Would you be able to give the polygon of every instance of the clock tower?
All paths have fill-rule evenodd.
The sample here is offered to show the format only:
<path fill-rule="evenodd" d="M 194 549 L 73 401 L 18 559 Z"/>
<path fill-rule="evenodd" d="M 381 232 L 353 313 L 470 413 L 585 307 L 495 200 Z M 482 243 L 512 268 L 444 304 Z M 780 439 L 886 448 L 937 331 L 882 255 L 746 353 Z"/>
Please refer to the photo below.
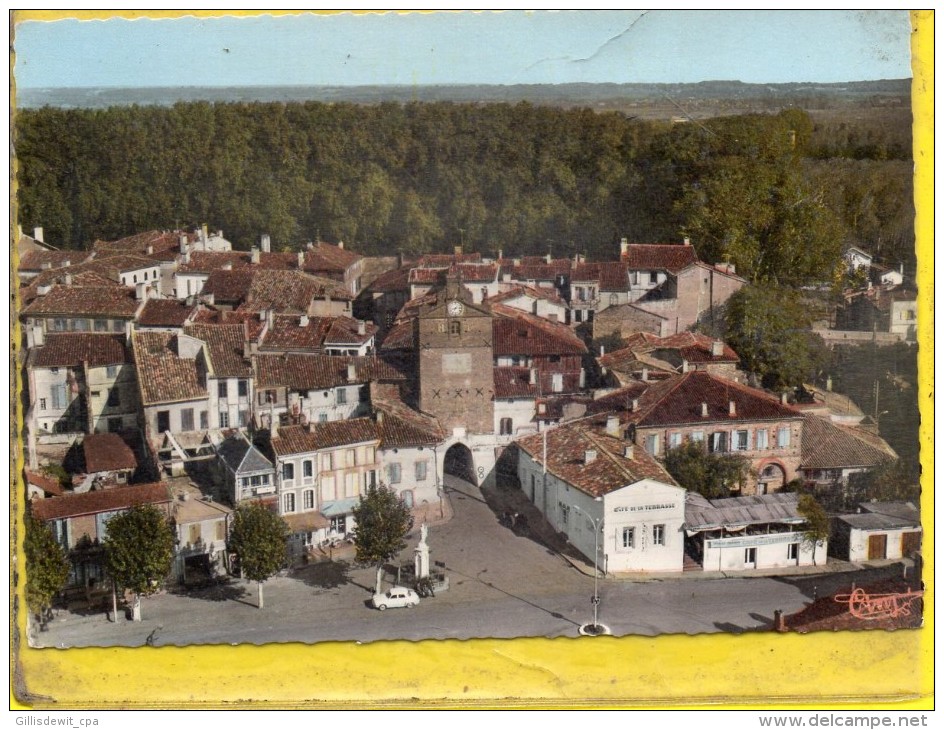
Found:
<path fill-rule="evenodd" d="M 435 417 L 447 431 L 457 427 L 465 427 L 469 433 L 491 434 L 494 428 L 493 383 L 492 317 L 488 304 L 474 304 L 471 295 L 458 277 L 449 277 L 444 288 L 437 292 L 436 300 L 422 306 L 416 319 L 419 372 L 419 409 Z"/>

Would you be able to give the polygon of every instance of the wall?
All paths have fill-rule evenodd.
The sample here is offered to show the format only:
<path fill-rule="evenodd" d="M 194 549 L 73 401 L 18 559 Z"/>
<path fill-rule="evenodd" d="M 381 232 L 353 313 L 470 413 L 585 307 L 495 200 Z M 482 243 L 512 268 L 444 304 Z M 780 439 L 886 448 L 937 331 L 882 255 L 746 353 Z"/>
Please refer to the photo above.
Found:
<path fill-rule="evenodd" d="M 401 494 L 406 491 L 412 491 L 414 507 L 419 507 L 425 502 L 431 505 L 440 503 L 440 496 L 438 486 L 437 455 L 432 447 L 401 447 L 384 449 L 379 451 L 380 463 L 379 480 L 396 489 Z M 395 464 L 400 466 L 400 483 L 392 483 L 390 466 Z M 416 479 L 417 462 L 425 463 L 425 479 Z"/>
<path fill-rule="evenodd" d="M 815 564 L 812 546 L 803 542 L 803 533 L 798 531 L 739 537 L 730 537 L 704 540 L 703 569 L 707 571 L 738 571 L 801 566 L 822 565 L 826 563 L 828 545 L 825 541 L 817 545 L 815 552 Z M 753 568 L 745 565 L 745 550 L 751 547 L 756 548 L 756 563 Z M 798 556 L 795 560 L 788 557 L 789 544 L 798 544 Z"/>
<path fill-rule="evenodd" d="M 677 572 L 682 570 L 684 549 L 685 490 L 648 479 L 607 494 L 604 499 L 605 514 L 603 536 L 603 552 L 606 556 L 608 572 L 632 571 L 637 572 Z M 623 534 L 625 527 L 633 530 L 634 546 L 623 548 Z M 661 524 L 664 545 L 656 545 L 654 529 Z"/>
<path fill-rule="evenodd" d="M 209 377 L 207 385 L 209 406 L 209 418 L 210 428 L 246 428 L 249 424 L 252 410 L 253 382 L 251 377 L 241 378 L 232 377 L 222 378 Z M 245 381 L 246 396 L 239 396 L 239 381 Z M 219 391 L 221 384 L 225 384 L 226 396 L 220 398 Z M 221 414 L 225 414 L 226 422 L 224 426 Z"/>
<path fill-rule="evenodd" d="M 535 398 L 516 398 L 512 399 L 495 399 L 494 404 L 494 433 L 500 436 L 504 435 L 501 430 L 501 421 L 505 418 L 510 418 L 512 422 L 511 435 L 507 440 L 537 431 L 537 425 L 534 420 L 536 404 Z"/>
<path fill-rule="evenodd" d="M 883 534 L 887 535 L 886 548 L 886 559 L 899 559 L 903 557 L 901 550 L 902 535 L 906 533 L 921 532 L 920 528 L 909 527 L 907 528 L 869 531 L 857 529 L 851 529 L 849 535 L 849 551 L 848 560 L 853 562 L 868 561 L 868 539 L 870 535 L 878 535 Z"/>
<path fill-rule="evenodd" d="M 170 430 L 173 433 L 183 432 L 181 412 L 186 409 L 194 409 L 194 430 L 201 430 L 201 412 L 206 412 L 209 420 L 209 404 L 207 399 L 196 400 L 148 406 L 144 408 L 144 415 L 146 423 L 153 437 L 158 437 L 161 432 L 157 429 L 157 412 L 165 411 L 169 412 Z"/>
<path fill-rule="evenodd" d="M 117 364 L 115 374 L 109 377 L 108 367 L 89 368 L 87 376 L 87 385 L 89 393 L 89 417 L 92 431 L 98 433 L 108 432 L 110 422 L 119 420 L 123 429 L 135 427 L 140 409 L 135 366 L 129 363 Z M 118 405 L 108 406 L 109 391 L 117 391 Z"/>

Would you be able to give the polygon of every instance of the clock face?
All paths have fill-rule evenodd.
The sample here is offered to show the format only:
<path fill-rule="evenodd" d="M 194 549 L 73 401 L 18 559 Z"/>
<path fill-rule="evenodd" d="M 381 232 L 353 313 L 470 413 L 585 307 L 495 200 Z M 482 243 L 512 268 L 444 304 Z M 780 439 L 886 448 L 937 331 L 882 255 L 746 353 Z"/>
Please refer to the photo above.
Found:
<path fill-rule="evenodd" d="M 464 306 L 462 302 L 458 301 L 449 301 L 447 308 L 448 314 L 451 316 L 461 316 L 464 310 Z"/>

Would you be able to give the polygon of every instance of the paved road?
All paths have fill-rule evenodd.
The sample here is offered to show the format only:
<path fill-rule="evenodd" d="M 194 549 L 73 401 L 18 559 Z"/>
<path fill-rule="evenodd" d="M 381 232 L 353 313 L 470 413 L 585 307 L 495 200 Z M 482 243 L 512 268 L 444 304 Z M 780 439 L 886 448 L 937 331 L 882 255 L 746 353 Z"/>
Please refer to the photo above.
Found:
<path fill-rule="evenodd" d="M 366 642 L 387 639 L 462 638 L 538 636 L 576 636 L 578 627 L 592 618 L 593 579 L 539 543 L 503 527 L 475 487 L 453 479 L 446 484 L 454 515 L 450 521 L 430 527 L 431 559 L 445 562 L 450 580 L 450 590 L 411 609 L 374 611 L 368 605 L 374 578 L 374 570 L 353 568 L 343 563 L 320 563 L 265 583 L 265 609 L 256 608 L 256 585 L 236 580 L 228 585 L 185 594 L 165 593 L 142 600 L 143 621 L 110 623 L 103 614 L 84 616 L 60 611 L 47 631 L 34 638 L 42 646 L 164 645 L 344 641 Z M 821 583 L 821 596 L 837 575 L 806 578 L 732 578 L 709 580 L 600 581 L 600 618 L 616 635 L 742 631 L 770 626 L 775 608 L 791 614 L 808 603 L 813 583 Z M 402 558 L 409 561 L 418 535 L 414 535 Z"/>

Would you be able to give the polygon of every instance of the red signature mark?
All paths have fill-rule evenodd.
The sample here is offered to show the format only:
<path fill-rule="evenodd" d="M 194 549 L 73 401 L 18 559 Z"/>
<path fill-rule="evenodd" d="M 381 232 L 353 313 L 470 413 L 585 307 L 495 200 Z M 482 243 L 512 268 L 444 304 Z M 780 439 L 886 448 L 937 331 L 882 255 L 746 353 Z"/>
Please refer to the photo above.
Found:
<path fill-rule="evenodd" d="M 850 614 L 862 620 L 874 620 L 910 616 L 912 602 L 923 596 L 923 591 L 913 591 L 909 589 L 906 593 L 869 594 L 861 588 L 856 588 L 849 594 L 838 594 L 833 597 L 836 602 L 848 604 Z"/>

